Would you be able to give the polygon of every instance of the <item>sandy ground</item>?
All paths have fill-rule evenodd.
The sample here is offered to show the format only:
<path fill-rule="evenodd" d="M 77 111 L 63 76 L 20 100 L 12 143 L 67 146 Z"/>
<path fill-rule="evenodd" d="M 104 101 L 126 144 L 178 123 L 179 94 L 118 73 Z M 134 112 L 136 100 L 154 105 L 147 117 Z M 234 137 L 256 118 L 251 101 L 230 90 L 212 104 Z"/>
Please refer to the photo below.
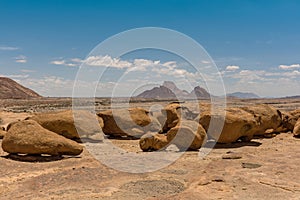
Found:
<path fill-rule="evenodd" d="M 217 145 L 205 158 L 200 158 L 195 151 L 186 152 L 182 157 L 167 167 L 154 172 L 138 174 L 120 172 L 106 166 L 97 160 L 86 150 L 79 157 L 66 157 L 40 158 L 38 162 L 27 162 L 33 158 L 27 157 L 7 157 L 7 153 L 0 150 L 0 199 L 110 199 L 218 199 L 300 199 L 300 147 L 300 139 L 295 138 L 289 133 L 282 133 L 271 139 L 263 138 L 254 139 L 248 143 L 239 143 L 223 145 Z M 128 151 L 143 154 L 151 154 L 151 152 L 141 152 L 138 145 L 138 140 L 114 140 L 112 142 L 116 145 Z M 15 114 L 11 113 L 5 122 L 10 119 L 26 117 L 30 113 Z M 282 106 L 287 110 L 299 106 L 280 101 L 277 105 Z"/>

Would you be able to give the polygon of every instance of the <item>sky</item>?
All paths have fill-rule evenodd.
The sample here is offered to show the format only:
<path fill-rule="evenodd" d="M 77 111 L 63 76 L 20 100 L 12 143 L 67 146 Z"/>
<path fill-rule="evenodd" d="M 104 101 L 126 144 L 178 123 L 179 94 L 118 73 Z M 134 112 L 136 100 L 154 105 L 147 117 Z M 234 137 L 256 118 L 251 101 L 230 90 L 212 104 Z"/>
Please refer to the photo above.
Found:
<path fill-rule="evenodd" d="M 296 0 L 269 0 L 263 1 L 251 0 L 173 0 L 105 1 L 87 0 L 83 1 L 75 0 L 30 0 L 26 1 L 18 0 L 0 0 L 0 76 L 10 77 L 25 86 L 33 89 L 44 96 L 72 96 L 74 81 L 81 65 L 91 63 L 95 67 L 103 68 L 104 66 L 111 68 L 99 86 L 101 91 L 97 96 L 107 96 L 112 89 L 119 83 L 120 95 L 125 95 L 124 91 L 136 89 L 138 83 L 140 89 L 152 80 L 148 87 L 161 83 L 165 79 L 173 80 L 181 88 L 190 90 L 182 83 L 187 80 L 192 80 L 192 86 L 199 85 L 205 87 L 207 83 L 196 73 L 190 68 L 189 63 L 178 55 L 173 55 L 167 52 L 145 50 L 140 52 L 132 52 L 120 57 L 115 57 L 111 55 L 100 55 L 89 56 L 96 46 L 110 37 L 121 32 L 136 28 L 149 27 L 160 27 L 174 30 L 186 35 L 202 45 L 216 65 L 224 83 L 225 92 L 253 92 L 262 97 L 274 97 L 300 95 L 300 2 Z M 131 74 L 134 69 L 138 69 L 125 80 L 116 79 L 129 70 Z M 79 82 L 84 86 L 82 90 L 96 86 L 91 81 Z M 211 91 L 217 95 L 219 91 Z"/>

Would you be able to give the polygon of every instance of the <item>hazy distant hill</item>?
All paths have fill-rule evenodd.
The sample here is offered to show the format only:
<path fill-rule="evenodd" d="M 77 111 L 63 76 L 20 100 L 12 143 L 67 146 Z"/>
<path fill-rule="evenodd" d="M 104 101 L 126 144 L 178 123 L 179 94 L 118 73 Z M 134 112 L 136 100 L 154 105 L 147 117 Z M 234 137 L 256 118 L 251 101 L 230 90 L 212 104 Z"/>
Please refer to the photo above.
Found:
<path fill-rule="evenodd" d="M 255 98 L 260 98 L 259 96 L 253 93 L 237 92 L 233 93 L 231 93 L 227 94 L 227 97 L 232 97 L 248 99 Z"/>
<path fill-rule="evenodd" d="M 0 99 L 7 99 L 11 98 L 14 99 L 23 99 L 32 98 L 41 97 L 41 96 L 32 90 L 25 87 L 19 84 L 13 80 L 5 77 L 0 77 Z"/>
<path fill-rule="evenodd" d="M 196 96 L 198 98 L 210 98 L 210 95 L 205 89 L 198 86 L 194 88 L 192 92 L 190 94 L 188 91 L 179 89 L 175 84 L 174 82 L 170 81 L 165 81 L 162 86 L 158 87 L 154 87 L 153 89 L 149 90 L 147 90 L 136 96 L 136 97 L 141 98 L 168 98 L 172 99 L 177 97 L 180 98 L 186 98 L 184 99 L 192 98 Z"/>
<path fill-rule="evenodd" d="M 295 95 L 297 96 L 287 96 L 283 98 L 290 99 L 299 99 L 300 97 L 300 95 Z"/>

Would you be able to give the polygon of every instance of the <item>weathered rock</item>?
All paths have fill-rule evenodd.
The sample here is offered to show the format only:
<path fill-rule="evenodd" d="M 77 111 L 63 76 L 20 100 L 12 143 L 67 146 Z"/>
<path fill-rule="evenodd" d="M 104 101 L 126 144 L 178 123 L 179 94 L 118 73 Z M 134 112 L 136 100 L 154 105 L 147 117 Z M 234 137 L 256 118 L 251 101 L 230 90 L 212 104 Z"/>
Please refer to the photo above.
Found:
<path fill-rule="evenodd" d="M 300 118 L 299 118 L 296 123 L 293 130 L 293 133 L 295 137 L 300 137 Z"/>
<path fill-rule="evenodd" d="M 297 109 L 290 112 L 290 114 L 296 118 L 299 119 L 300 117 L 300 109 Z"/>
<path fill-rule="evenodd" d="M 166 133 L 167 132 L 172 128 L 178 125 L 181 119 L 189 120 L 193 120 L 199 114 L 194 113 L 187 108 L 188 107 L 183 106 L 179 103 L 170 103 L 172 104 L 168 104 L 163 110 L 162 108 L 162 112 L 165 117 L 165 122 L 163 126 L 162 132 Z"/>
<path fill-rule="evenodd" d="M 61 155 L 79 155 L 83 150 L 82 146 L 81 146 L 75 142 L 57 134 L 46 129 L 45 129 L 35 121 L 31 120 L 26 120 L 24 121 L 16 122 L 11 125 L 8 131 L 4 137 L 2 143 L 2 147 L 4 151 L 9 153 L 16 154 L 38 154 Z"/>
<path fill-rule="evenodd" d="M 204 128 L 201 125 L 194 121 L 187 120 L 183 120 L 180 124 L 175 127 L 171 128 L 167 133 L 167 139 L 170 144 L 172 144 L 176 145 L 179 149 L 183 149 L 198 150 L 206 141 L 206 132 Z"/>
<path fill-rule="evenodd" d="M 0 139 L 1 139 L 5 136 L 6 132 L 4 129 L 0 128 Z"/>
<path fill-rule="evenodd" d="M 241 159 L 242 157 L 242 155 L 241 154 L 229 151 L 230 152 L 227 152 L 224 156 L 223 154 L 222 159 Z"/>
<path fill-rule="evenodd" d="M 74 111 L 70 110 L 58 112 L 43 113 L 37 114 L 31 117 L 27 118 L 33 120 L 37 122 L 42 126 L 47 129 L 58 134 L 70 139 L 78 139 L 81 137 L 88 137 L 92 136 L 96 134 L 98 135 L 102 135 L 101 127 L 103 127 L 103 120 L 95 115 L 87 111 L 79 110 Z M 75 116 L 75 121 L 73 120 Z"/>
<path fill-rule="evenodd" d="M 263 137 L 266 138 L 272 138 L 276 136 L 277 134 L 276 133 L 282 132 L 278 130 L 281 130 L 281 128 L 279 128 L 275 130 L 273 129 L 267 129 L 264 134 Z"/>
<path fill-rule="evenodd" d="M 282 124 L 283 129 L 282 133 L 283 132 L 293 131 L 294 128 L 298 119 L 300 118 L 300 110 L 293 110 L 295 111 L 287 112 L 282 112 L 282 120 L 283 126 Z"/>
<path fill-rule="evenodd" d="M 282 116 L 281 112 L 277 109 L 269 105 L 263 104 L 259 104 L 261 105 L 257 105 L 245 107 L 240 108 L 247 112 L 251 113 L 253 115 L 257 122 L 256 131 L 255 129 L 254 135 L 264 135 L 266 130 L 268 129 L 272 129 L 275 130 L 282 126 Z"/>
<path fill-rule="evenodd" d="M 163 149 L 168 144 L 167 137 L 167 136 L 163 134 L 152 133 L 148 133 L 144 135 L 143 135 L 140 140 L 139 142 L 140 148 L 144 151 L 154 151 Z"/>
<path fill-rule="evenodd" d="M 181 108 L 180 104 L 176 103 L 174 103 L 167 105 L 163 110 L 162 108 L 162 112 L 165 118 L 166 118 L 165 123 L 163 127 L 162 132 L 166 132 L 177 125 L 180 121 L 181 115 L 180 108 Z"/>
<path fill-rule="evenodd" d="M 148 132 L 157 132 L 161 129 L 161 125 L 157 119 L 150 115 L 148 111 L 142 108 L 131 108 L 129 109 L 109 110 L 98 113 L 98 115 L 103 119 L 104 123 L 103 132 L 108 135 L 115 136 L 130 136 L 138 138 Z"/>
<path fill-rule="evenodd" d="M 199 122 L 207 132 L 208 136 L 214 139 L 219 143 L 228 143 L 235 142 L 240 139 L 244 141 L 249 141 L 252 139 L 258 125 L 258 124 L 253 115 L 240 108 L 226 108 L 226 117 L 221 114 L 223 113 L 212 115 L 210 111 L 208 111 L 201 113 Z M 209 127 L 211 120 L 216 120 L 213 122 L 221 126 L 224 124 L 222 131 L 219 133 L 220 129 L 215 127 Z"/>

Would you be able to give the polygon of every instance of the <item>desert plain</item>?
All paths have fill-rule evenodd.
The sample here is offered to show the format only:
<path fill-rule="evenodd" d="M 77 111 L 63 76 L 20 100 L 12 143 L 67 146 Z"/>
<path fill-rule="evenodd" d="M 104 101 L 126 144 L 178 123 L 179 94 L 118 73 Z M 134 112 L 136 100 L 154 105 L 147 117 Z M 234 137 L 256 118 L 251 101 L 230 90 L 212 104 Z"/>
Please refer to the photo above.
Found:
<path fill-rule="evenodd" d="M 248 142 L 238 142 L 226 144 L 216 144 L 211 152 L 206 157 L 198 157 L 198 151 L 187 151 L 177 160 L 168 166 L 153 172 L 143 173 L 132 173 L 122 172 L 109 167 L 99 161 L 85 148 L 79 156 L 61 156 L 45 157 L 19 156 L 9 155 L 1 149 L 0 154 L 0 170 L 1 174 L 0 181 L 0 199 L 109 199 L 132 200 L 145 199 L 195 199 L 199 200 L 218 199 L 300 199 L 300 171 L 299 167 L 300 161 L 300 139 L 293 136 L 292 132 L 286 132 L 269 138 L 263 137 L 256 137 Z M 34 114 L 51 111 L 68 110 L 72 108 L 72 98 L 40 98 L 29 100 L 0 100 L 0 110 L 1 126 L 5 126 L 11 122 L 24 119 Z M 281 99 L 227 99 L 227 106 L 234 107 L 258 104 L 267 104 L 273 106 L 281 111 L 291 111 L 300 108 L 300 98 L 283 98 Z M 139 154 L 150 154 L 154 152 L 144 152 L 140 149 L 138 140 L 111 138 L 112 143 L 128 152 Z M 152 105 L 159 104 L 164 106 L 171 102 L 165 101 L 145 101 L 134 100 L 129 106 L 149 109 Z M 100 111 L 110 109 L 110 100 L 103 98 L 95 99 L 95 110 Z M 192 105 L 196 102 L 187 101 L 184 105 Z M 208 100 L 200 100 L 201 103 L 209 104 Z"/>

